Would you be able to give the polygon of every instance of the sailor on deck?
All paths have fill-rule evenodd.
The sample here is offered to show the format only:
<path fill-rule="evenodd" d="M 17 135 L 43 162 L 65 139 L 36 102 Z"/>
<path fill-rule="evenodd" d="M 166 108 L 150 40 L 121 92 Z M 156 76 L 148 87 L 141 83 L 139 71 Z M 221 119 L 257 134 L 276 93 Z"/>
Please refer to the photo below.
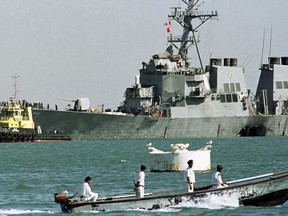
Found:
<path fill-rule="evenodd" d="M 141 165 L 140 170 L 140 172 L 135 175 L 134 179 L 134 183 L 135 187 L 134 189 L 136 193 L 136 198 L 142 198 L 144 197 L 144 193 L 145 177 L 145 173 L 146 167 L 145 165 Z"/>
<path fill-rule="evenodd" d="M 80 200 L 83 201 L 91 201 L 95 202 L 96 201 L 98 197 L 98 193 L 96 193 L 92 192 L 90 186 L 92 178 L 89 176 L 88 175 L 85 179 L 84 183 L 83 183 L 79 186 L 77 190 L 74 194 L 74 196 L 79 195 L 80 195 Z"/>
<path fill-rule="evenodd" d="M 195 174 L 192 167 L 193 167 L 193 160 L 189 160 L 187 163 L 188 163 L 188 167 L 187 168 L 184 172 L 184 179 L 186 187 L 186 192 L 192 192 L 194 191 L 195 175 Z"/>
<path fill-rule="evenodd" d="M 216 172 L 212 174 L 212 178 L 213 188 L 221 188 L 229 186 L 225 184 L 224 184 L 222 180 L 221 173 L 223 169 L 223 166 L 221 165 L 217 165 L 217 170 Z"/>

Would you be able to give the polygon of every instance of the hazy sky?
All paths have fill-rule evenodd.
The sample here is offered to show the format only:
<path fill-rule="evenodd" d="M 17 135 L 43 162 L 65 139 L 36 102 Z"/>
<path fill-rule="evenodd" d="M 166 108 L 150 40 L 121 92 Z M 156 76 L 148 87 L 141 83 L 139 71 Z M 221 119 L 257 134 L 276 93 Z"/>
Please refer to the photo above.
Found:
<path fill-rule="evenodd" d="M 81 97 L 89 97 L 92 107 L 102 104 L 107 108 L 115 109 L 123 99 L 125 88 L 133 85 L 135 75 L 139 74 L 138 69 L 142 67 L 142 61 L 148 62 L 152 55 L 165 51 L 167 45 L 166 40 L 167 35 L 164 25 L 171 6 L 179 6 L 182 1 L 174 0 L 48 0 L 0 0 L 0 101 L 9 99 L 14 93 L 12 75 L 16 73 L 21 76 L 18 80 L 18 99 L 53 105 L 58 104 L 59 108 L 64 108 L 67 103 L 56 98 L 75 99 Z M 266 33 L 265 42 L 264 63 L 269 55 L 269 46 L 271 26 L 273 30 L 271 56 L 288 56 L 288 43 L 287 16 L 288 0 L 208 0 L 200 8 L 205 11 L 218 10 L 219 18 L 206 24 L 206 29 L 200 30 L 201 49 L 204 64 L 208 63 L 208 57 L 231 57 L 238 58 L 238 64 L 246 66 L 245 72 L 248 85 L 252 90 L 256 88 L 259 74 L 258 67 L 261 61 L 262 44 L 264 28 Z M 171 31 L 178 36 L 180 28 L 173 22 Z"/>

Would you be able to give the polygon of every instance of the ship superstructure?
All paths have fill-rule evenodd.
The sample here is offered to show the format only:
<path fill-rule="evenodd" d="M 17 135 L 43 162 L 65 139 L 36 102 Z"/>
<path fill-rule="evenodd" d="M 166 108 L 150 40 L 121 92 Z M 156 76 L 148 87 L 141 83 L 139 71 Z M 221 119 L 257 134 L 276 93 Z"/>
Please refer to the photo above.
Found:
<path fill-rule="evenodd" d="M 260 69 L 261 71 L 260 77 L 257 89 L 257 94 L 259 98 L 258 109 L 259 112 L 266 115 L 283 115 L 281 114 L 288 115 L 288 57 L 269 57 L 268 62 L 270 63 L 261 65 Z"/>
<path fill-rule="evenodd" d="M 210 64 L 204 68 L 198 47 L 199 39 L 196 35 L 201 25 L 217 16 L 217 12 L 213 12 L 206 14 L 198 10 L 196 4 L 199 1 L 184 1 L 187 5 L 186 11 L 181 11 L 178 7 L 172 8 L 172 11 L 168 18 L 170 22 L 173 21 L 183 26 L 183 32 L 182 36 L 168 36 L 168 42 L 171 44 L 164 53 L 157 54 L 153 55 L 151 60 L 147 63 L 143 62 L 143 67 L 140 71 L 140 76 L 135 77 L 135 84 L 133 88 L 128 88 L 125 93 L 126 99 L 123 106 L 119 108 L 121 112 L 131 113 L 135 115 L 141 114 L 143 115 L 157 112 L 161 112 L 161 117 L 178 118 L 216 117 L 231 116 L 249 116 L 255 114 L 255 110 L 247 107 L 252 107 L 251 97 L 244 78 L 243 68 L 237 66 L 237 59 L 233 58 L 218 59 L 216 58 L 210 60 Z M 198 67 L 193 66 L 194 64 L 188 61 L 188 48 L 192 47 L 193 45 L 196 49 L 200 66 Z M 176 53 L 173 49 L 176 49 Z"/>

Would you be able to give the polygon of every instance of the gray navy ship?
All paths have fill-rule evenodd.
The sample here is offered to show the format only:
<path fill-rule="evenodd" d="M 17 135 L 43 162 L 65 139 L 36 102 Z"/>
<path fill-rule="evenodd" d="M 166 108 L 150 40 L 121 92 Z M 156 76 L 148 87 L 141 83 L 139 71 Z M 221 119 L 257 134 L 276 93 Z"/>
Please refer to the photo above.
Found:
<path fill-rule="evenodd" d="M 198 32 L 204 23 L 217 17 L 217 12 L 205 13 L 199 11 L 197 5 L 199 1 L 195 0 L 182 0 L 185 9 L 174 7 L 168 17 L 169 22 L 178 23 L 183 29 L 182 36 L 175 36 L 171 34 L 167 37 L 168 45 L 166 51 L 153 55 L 149 62 L 143 62 L 140 74 L 136 75 L 133 87 L 127 88 L 125 92 L 125 99 L 116 112 L 106 112 L 102 110 L 90 109 L 88 99 L 80 98 L 75 101 L 75 105 L 72 109 L 64 111 L 47 109 L 33 109 L 33 116 L 35 123 L 42 126 L 43 130 L 51 130 L 55 128 L 61 128 L 74 139 L 127 139 L 150 138 L 203 138 L 249 136 L 288 136 L 288 57 L 268 57 L 268 63 L 260 66 L 261 73 L 255 95 L 247 88 L 244 76 L 244 68 L 238 66 L 237 58 L 211 58 L 207 65 L 203 64 L 198 46 L 199 40 Z M 188 56 L 188 51 L 193 47 L 198 56 L 198 66 L 192 62 Z"/>

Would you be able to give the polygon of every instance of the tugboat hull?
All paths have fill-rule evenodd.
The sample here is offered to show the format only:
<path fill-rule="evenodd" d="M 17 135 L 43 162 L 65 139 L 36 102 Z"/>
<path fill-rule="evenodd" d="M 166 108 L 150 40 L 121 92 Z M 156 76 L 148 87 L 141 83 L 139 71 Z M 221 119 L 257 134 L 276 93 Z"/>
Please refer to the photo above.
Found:
<path fill-rule="evenodd" d="M 26 132 L 0 132 L 0 142 L 38 142 L 57 141 L 67 141 L 71 140 L 71 137 L 67 135 L 61 134 L 41 134 Z"/>

